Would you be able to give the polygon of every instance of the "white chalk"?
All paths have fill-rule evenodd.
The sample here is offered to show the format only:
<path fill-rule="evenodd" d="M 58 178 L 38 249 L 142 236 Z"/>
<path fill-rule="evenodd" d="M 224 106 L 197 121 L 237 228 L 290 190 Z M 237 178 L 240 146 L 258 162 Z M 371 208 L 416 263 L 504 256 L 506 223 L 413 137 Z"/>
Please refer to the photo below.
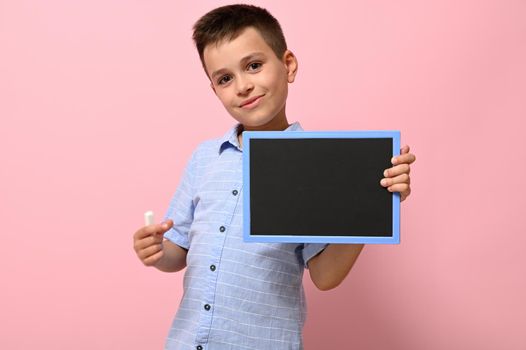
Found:
<path fill-rule="evenodd" d="M 145 225 L 150 225 L 154 224 L 154 214 L 152 210 L 145 212 L 144 215 Z"/>

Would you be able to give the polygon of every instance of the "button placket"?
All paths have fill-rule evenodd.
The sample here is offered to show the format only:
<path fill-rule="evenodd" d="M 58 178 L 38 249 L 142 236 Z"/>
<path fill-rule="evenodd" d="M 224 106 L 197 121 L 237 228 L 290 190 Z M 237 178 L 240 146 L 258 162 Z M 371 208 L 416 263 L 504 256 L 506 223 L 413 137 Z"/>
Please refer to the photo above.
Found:
<path fill-rule="evenodd" d="M 216 241 L 211 250 L 211 258 L 208 263 L 210 271 L 207 278 L 209 282 L 204 293 L 202 301 L 201 318 L 203 325 L 200 329 L 200 333 L 196 341 L 196 347 L 201 346 L 201 350 L 206 346 L 202 344 L 208 342 L 209 329 L 210 329 L 214 312 L 211 304 L 206 303 L 216 300 L 214 298 L 217 286 L 217 280 L 219 275 L 218 271 L 220 266 L 223 253 L 222 249 L 229 235 L 226 228 L 228 228 L 230 233 L 230 226 L 233 222 L 233 218 L 239 205 L 241 199 L 242 181 L 238 180 L 228 185 L 225 195 L 224 200 L 226 215 L 222 218 L 218 216 L 219 226 L 218 231 L 221 233 L 213 235 L 213 239 Z M 238 161 L 242 161 L 241 156 Z M 241 174 L 238 174 L 241 180 Z"/>

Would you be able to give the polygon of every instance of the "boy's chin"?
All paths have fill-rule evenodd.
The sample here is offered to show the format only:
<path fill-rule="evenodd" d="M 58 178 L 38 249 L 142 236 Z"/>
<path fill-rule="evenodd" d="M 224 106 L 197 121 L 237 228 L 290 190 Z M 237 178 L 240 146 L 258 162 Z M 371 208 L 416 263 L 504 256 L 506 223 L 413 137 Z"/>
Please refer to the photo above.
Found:
<path fill-rule="evenodd" d="M 242 125 L 244 129 L 260 129 L 268 127 L 271 124 L 278 124 L 278 120 L 273 120 L 276 118 L 233 118 L 235 119 Z"/>
<path fill-rule="evenodd" d="M 265 120 L 254 120 L 240 119 L 236 119 L 238 122 L 239 123 L 246 129 L 260 128 L 269 123 L 269 121 Z"/>

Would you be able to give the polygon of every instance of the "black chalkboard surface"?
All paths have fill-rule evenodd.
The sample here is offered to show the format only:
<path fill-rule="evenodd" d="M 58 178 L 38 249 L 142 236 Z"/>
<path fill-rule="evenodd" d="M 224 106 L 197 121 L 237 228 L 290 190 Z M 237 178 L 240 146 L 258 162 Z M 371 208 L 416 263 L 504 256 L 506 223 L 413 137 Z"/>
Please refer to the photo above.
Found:
<path fill-rule="evenodd" d="M 384 170 L 392 166 L 390 160 L 395 155 L 399 155 L 400 143 L 400 133 L 395 131 L 327 132 L 259 132 L 243 132 L 244 220 L 244 240 L 251 242 L 383 243 L 390 244 L 399 243 L 399 195 L 388 191 L 380 185 Z"/>

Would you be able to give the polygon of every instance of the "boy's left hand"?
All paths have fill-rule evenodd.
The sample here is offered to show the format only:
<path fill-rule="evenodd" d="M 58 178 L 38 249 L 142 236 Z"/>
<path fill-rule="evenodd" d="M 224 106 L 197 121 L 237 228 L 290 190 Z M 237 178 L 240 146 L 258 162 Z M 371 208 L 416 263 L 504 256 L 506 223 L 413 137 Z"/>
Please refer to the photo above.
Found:
<path fill-rule="evenodd" d="M 406 145 L 401 148 L 401 155 L 393 157 L 391 161 L 394 166 L 384 171 L 384 177 L 380 182 L 381 185 L 391 192 L 399 192 L 401 201 L 405 200 L 411 193 L 410 182 L 410 166 L 416 159 L 415 154 L 409 153 L 410 149 L 408 145 Z"/>

